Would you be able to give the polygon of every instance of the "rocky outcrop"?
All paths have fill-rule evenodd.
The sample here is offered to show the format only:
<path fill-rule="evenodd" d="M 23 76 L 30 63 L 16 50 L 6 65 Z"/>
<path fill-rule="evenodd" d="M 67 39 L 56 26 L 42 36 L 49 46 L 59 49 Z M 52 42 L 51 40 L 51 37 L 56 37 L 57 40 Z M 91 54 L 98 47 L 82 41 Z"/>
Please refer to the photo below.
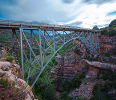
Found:
<path fill-rule="evenodd" d="M 104 62 L 102 61 L 112 63 L 116 64 L 116 57 L 112 56 L 108 57 L 103 56 L 99 56 L 99 61 Z"/>
<path fill-rule="evenodd" d="M 106 36 L 102 36 L 99 38 L 100 52 L 100 53 L 104 53 L 110 50 L 115 48 L 116 44 L 116 37 L 110 37 Z"/>
<path fill-rule="evenodd" d="M 55 66 L 51 72 L 50 74 L 52 78 L 53 77 L 55 80 L 56 82 L 58 78 L 62 79 L 63 80 L 70 80 L 74 77 L 75 73 L 75 72 L 72 68 L 72 67 L 67 66 L 69 67 L 64 66 L 66 67 L 62 66 Z"/>
<path fill-rule="evenodd" d="M 25 81 L 20 78 L 18 78 L 22 76 L 21 73 L 22 75 L 20 68 L 20 66 L 14 63 L 9 63 L 11 62 L 3 61 L 5 62 L 0 62 L 0 100 L 16 100 L 14 99 L 23 100 L 35 100 L 34 97 L 33 92 L 32 94 L 31 88 Z"/>
<path fill-rule="evenodd" d="M 0 69 L 2 69 L 4 71 L 8 71 L 11 67 L 11 63 L 9 62 L 0 62 Z"/>
<path fill-rule="evenodd" d="M 73 90 L 70 94 L 69 92 L 69 97 L 70 95 L 73 99 L 74 100 L 79 97 L 84 98 L 85 96 L 88 100 L 93 96 L 92 92 L 93 88 L 96 83 L 96 81 L 92 82 L 89 82 L 85 84 L 86 83 L 83 83 L 81 84 L 79 89 L 77 89 Z"/>
<path fill-rule="evenodd" d="M 85 59 L 83 59 L 83 62 L 87 64 L 89 66 L 95 67 L 96 68 L 108 70 L 112 71 L 116 71 L 116 65 L 107 63 L 103 63 L 96 61 L 89 61 Z"/>

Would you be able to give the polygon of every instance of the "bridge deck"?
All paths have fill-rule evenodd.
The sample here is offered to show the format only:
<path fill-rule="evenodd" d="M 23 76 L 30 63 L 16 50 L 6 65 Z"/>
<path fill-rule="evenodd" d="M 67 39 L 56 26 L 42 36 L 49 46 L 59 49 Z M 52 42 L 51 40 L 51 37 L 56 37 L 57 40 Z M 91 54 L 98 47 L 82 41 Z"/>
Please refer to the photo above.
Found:
<path fill-rule="evenodd" d="M 87 32 L 91 31 L 89 32 L 94 31 L 92 32 L 96 31 L 99 32 L 97 31 L 101 32 L 98 30 L 94 30 L 86 28 L 82 28 L 67 26 L 61 25 L 57 25 L 43 24 L 35 23 L 21 22 L 10 21 L 6 21 L 2 20 L 2 22 L 0 19 L 0 29 L 17 29 L 22 28 L 28 30 L 33 29 L 31 30 L 36 30 L 40 28 L 43 30 L 51 30 L 49 31 L 53 30 L 58 31 L 64 31 L 62 30 L 67 31 L 89 31 Z"/>

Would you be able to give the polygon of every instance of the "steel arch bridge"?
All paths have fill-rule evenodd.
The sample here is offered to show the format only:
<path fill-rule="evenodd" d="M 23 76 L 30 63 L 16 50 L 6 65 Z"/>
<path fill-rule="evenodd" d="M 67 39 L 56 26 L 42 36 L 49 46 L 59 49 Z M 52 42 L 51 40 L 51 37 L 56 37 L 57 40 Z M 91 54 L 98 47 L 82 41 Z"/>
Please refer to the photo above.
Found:
<path fill-rule="evenodd" d="M 23 76 L 23 80 L 25 80 L 28 82 L 29 79 L 34 77 L 35 75 L 36 77 L 31 85 L 31 87 L 33 87 L 40 76 L 42 72 L 46 67 L 50 61 L 54 56 L 65 44 L 74 39 L 78 39 L 83 42 L 89 51 L 91 55 L 99 55 L 100 53 L 99 42 L 98 37 L 98 33 L 100 33 L 100 30 L 94 30 L 86 28 L 82 28 L 66 26 L 56 25 L 42 24 L 19 21 L 18 21 L 0 20 L 0 29 L 12 29 L 12 56 L 16 55 L 15 54 L 15 46 L 17 46 L 20 48 L 21 60 L 21 64 Z M 24 63 L 24 56 L 25 58 L 27 63 L 25 66 Z M 28 73 L 27 77 L 24 77 L 26 73 L 27 75 Z M 33 55 L 34 57 L 34 59 L 30 59 L 32 58 Z M 27 34 L 26 30 L 27 32 L 28 30 L 29 34 Z M 17 41 L 17 44 L 15 44 L 15 41 Z"/>

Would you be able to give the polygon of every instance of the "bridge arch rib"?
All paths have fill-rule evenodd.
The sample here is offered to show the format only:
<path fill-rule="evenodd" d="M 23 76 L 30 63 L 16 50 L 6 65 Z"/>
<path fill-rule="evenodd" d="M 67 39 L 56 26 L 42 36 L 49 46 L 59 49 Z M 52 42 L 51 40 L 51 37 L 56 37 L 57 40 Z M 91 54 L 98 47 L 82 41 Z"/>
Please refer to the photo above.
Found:
<path fill-rule="evenodd" d="M 31 55 L 33 54 L 35 58 L 34 60 L 29 62 L 30 65 L 29 66 L 25 68 L 24 64 L 23 66 L 23 60 L 22 63 L 23 68 L 21 69 L 25 70 L 23 72 L 24 75 L 27 71 L 28 73 L 28 75 L 26 79 L 28 83 L 29 78 L 32 77 L 37 74 L 37 76 L 32 85 L 32 88 L 37 81 L 43 71 L 54 56 L 63 46 L 69 42 L 74 39 L 78 39 L 84 43 L 89 51 L 91 52 L 89 53 L 96 55 L 94 54 L 98 55 L 99 53 L 99 45 L 98 36 L 98 32 L 86 32 L 82 31 L 76 32 L 75 31 L 69 32 L 63 31 L 63 33 L 60 33 L 56 31 L 52 30 L 52 35 L 50 32 L 39 29 L 37 31 L 39 32 L 35 35 L 31 29 L 30 37 L 30 40 L 28 39 L 27 38 L 24 32 L 23 33 L 23 28 L 22 30 L 20 29 L 21 30 L 20 33 L 20 40 L 22 40 L 21 37 L 25 39 L 30 49 L 30 58 L 31 60 Z M 31 46 L 33 41 L 32 40 L 32 33 L 35 37 L 35 39 L 38 45 L 39 53 L 39 55 L 35 54 Z M 36 72 L 36 73 L 32 71 L 32 68 L 38 70 L 38 72 Z M 21 56 L 22 54 L 22 61 L 23 59 L 23 45 L 21 49 L 22 51 Z M 35 62 L 36 64 L 37 62 L 39 67 L 34 67 Z M 45 61 L 46 59 L 48 60 L 46 61 Z M 47 57 L 46 55 L 47 52 Z M 26 55 L 25 56 L 27 59 Z M 46 58 L 50 58 L 48 59 Z M 24 68 L 26 69 L 23 69 Z"/>
<path fill-rule="evenodd" d="M 31 87 L 33 87 L 40 76 L 42 72 L 46 67 L 50 61 L 54 56 L 65 44 L 74 39 L 78 39 L 83 42 L 92 55 L 99 55 L 100 52 L 98 36 L 99 30 L 95 30 L 78 28 L 63 26 L 53 25 L 37 25 L 21 23 L 6 23 L 0 22 L 0 29 L 12 29 L 12 47 L 13 49 L 15 45 L 14 43 L 15 39 L 17 41 L 17 45 L 19 46 L 21 54 L 21 64 L 23 76 L 23 79 L 27 81 L 28 83 L 29 78 L 34 76 L 35 75 L 37 76 L 31 85 Z M 29 30 L 30 33 L 29 34 L 24 30 Z M 14 55 L 14 51 L 12 48 L 12 55 Z M 25 59 L 27 63 L 25 64 L 24 65 L 24 61 Z M 26 76 L 25 78 L 25 74 L 27 74 Z M 20 31 L 17 31 L 18 30 Z M 35 59 L 32 59 L 33 58 Z"/>

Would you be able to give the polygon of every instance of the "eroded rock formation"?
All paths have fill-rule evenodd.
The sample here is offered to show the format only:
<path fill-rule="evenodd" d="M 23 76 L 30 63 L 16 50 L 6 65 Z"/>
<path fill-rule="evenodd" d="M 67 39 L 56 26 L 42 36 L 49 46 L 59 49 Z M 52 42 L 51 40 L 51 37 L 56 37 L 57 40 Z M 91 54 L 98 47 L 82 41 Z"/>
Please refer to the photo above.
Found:
<path fill-rule="evenodd" d="M 21 79 L 22 75 L 22 73 L 19 65 L 16 64 L 12 62 L 12 63 L 5 61 L 0 61 L 0 100 L 17 100 L 15 99 L 20 100 L 35 100 L 34 97 L 33 92 L 32 94 L 31 88 L 25 81 Z"/>
<path fill-rule="evenodd" d="M 116 37 L 110 37 L 106 36 L 102 36 L 99 38 L 100 52 L 100 53 L 104 53 L 115 48 L 116 46 Z"/>

